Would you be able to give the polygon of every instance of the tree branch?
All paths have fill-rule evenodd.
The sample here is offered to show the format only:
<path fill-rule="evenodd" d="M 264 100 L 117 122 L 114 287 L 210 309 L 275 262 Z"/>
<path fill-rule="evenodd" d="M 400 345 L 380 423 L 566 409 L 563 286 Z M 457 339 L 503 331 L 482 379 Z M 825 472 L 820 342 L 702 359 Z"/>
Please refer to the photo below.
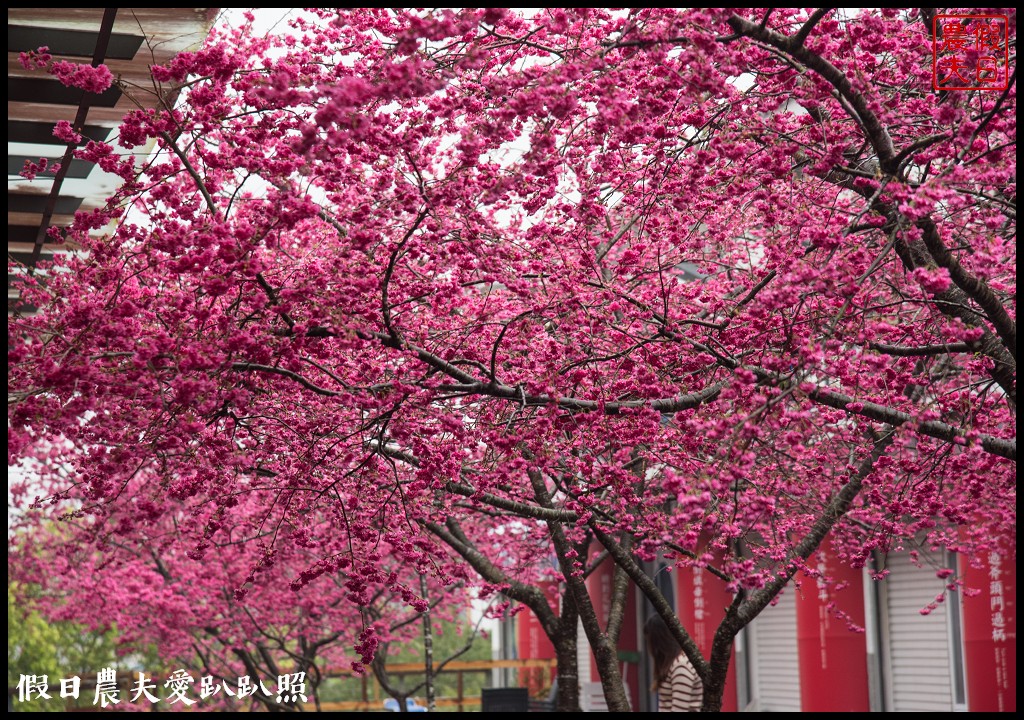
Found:
<path fill-rule="evenodd" d="M 896 346 L 880 343 L 869 343 L 868 348 L 884 354 L 900 357 L 930 356 L 962 352 L 970 352 L 970 348 L 967 343 L 961 342 L 939 344 L 913 347 L 903 346 Z"/>
<path fill-rule="evenodd" d="M 796 47 L 802 46 L 813 29 L 833 8 L 819 8 L 808 19 L 792 39 L 793 46 Z M 766 23 L 762 22 L 758 27 L 764 29 Z"/>
<path fill-rule="evenodd" d="M 341 395 L 341 393 L 317 386 L 300 375 L 292 371 L 283 368 L 253 363 L 243 362 L 233 362 L 230 367 L 233 370 L 244 372 L 248 371 L 270 373 L 280 375 L 295 380 L 308 389 L 318 394 L 333 397 Z"/>
<path fill-rule="evenodd" d="M 895 438 L 897 428 L 889 427 L 885 435 L 875 442 L 870 454 L 862 460 L 857 469 L 816 520 L 807 535 L 796 544 L 791 553 L 790 557 L 805 561 L 817 550 L 821 543 L 838 521 L 846 514 L 862 488 L 864 480 L 870 475 L 876 461 L 883 456 Z M 750 623 L 778 594 L 800 568 L 800 563 L 790 562 L 784 572 L 778 573 L 764 587 L 752 592 L 737 613 L 742 624 Z"/>
<path fill-rule="evenodd" d="M 390 255 L 382 282 L 382 310 L 383 324 L 390 337 L 400 343 L 400 337 L 392 326 L 391 317 L 391 307 L 389 303 L 389 288 L 399 253 L 428 214 L 429 208 L 424 208 L 417 216 L 412 225 Z"/>
<path fill-rule="evenodd" d="M 532 610 L 549 636 L 553 636 L 559 631 L 559 618 L 540 589 L 510 578 L 488 558 L 475 547 L 462 530 L 457 520 L 449 517 L 444 526 L 432 521 L 422 522 L 423 526 L 455 551 L 487 582 L 505 587 L 503 591 L 507 596 L 524 604 Z"/>
<path fill-rule="evenodd" d="M 708 675 L 710 669 L 707 662 L 696 643 L 679 621 L 674 611 L 657 586 L 635 561 L 631 554 L 627 552 L 611 537 L 594 524 L 590 526 L 596 538 L 614 559 L 617 566 L 622 568 L 652 604 L 657 612 L 666 622 L 673 635 L 702 679 Z"/>

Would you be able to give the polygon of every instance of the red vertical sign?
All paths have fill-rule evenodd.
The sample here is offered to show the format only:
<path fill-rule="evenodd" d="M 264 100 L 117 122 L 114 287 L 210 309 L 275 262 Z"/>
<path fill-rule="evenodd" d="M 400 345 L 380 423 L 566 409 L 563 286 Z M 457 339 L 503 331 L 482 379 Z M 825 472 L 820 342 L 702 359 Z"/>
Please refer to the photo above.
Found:
<path fill-rule="evenodd" d="M 968 591 L 963 596 L 964 636 L 968 709 L 973 712 L 1016 712 L 1016 602 L 1015 565 L 1013 561 L 996 553 L 989 553 L 983 557 L 977 567 L 972 567 L 968 559 L 961 558 L 964 581 Z"/>
<path fill-rule="evenodd" d="M 810 560 L 822 574 L 835 579 L 836 584 L 828 586 L 801 575 L 801 589 L 796 592 L 798 645 L 802 712 L 870 712 L 866 638 L 864 633 L 851 631 L 846 621 L 838 617 L 833 607 L 860 627 L 864 627 L 865 617 L 862 572 L 839 563 L 825 550 L 820 550 Z"/>
<path fill-rule="evenodd" d="M 676 572 L 678 599 L 678 608 L 677 613 L 681 623 L 688 630 L 701 651 L 707 659 L 710 653 L 715 632 L 733 598 L 724 581 L 699 568 L 681 568 Z M 728 677 L 723 695 L 722 712 L 737 712 L 738 702 L 735 675 L 735 653 L 730 658 Z"/>

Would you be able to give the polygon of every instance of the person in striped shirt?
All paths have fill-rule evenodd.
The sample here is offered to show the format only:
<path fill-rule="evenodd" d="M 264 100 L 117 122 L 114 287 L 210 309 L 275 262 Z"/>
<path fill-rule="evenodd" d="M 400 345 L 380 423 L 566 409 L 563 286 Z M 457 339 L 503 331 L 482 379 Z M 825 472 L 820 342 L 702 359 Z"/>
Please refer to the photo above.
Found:
<path fill-rule="evenodd" d="M 703 688 L 702 683 L 694 668 L 669 630 L 664 620 L 655 613 L 646 622 L 644 630 L 648 651 L 653 662 L 653 671 L 654 681 L 651 689 L 657 691 L 658 699 L 658 712 L 699 712 L 702 704 Z"/>

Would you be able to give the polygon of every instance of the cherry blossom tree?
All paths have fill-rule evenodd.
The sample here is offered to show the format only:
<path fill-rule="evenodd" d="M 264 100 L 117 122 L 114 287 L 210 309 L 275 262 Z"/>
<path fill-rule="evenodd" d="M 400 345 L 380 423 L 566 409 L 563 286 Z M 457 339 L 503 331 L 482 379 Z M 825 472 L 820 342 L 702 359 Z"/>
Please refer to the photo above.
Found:
<path fill-rule="evenodd" d="M 157 522 L 138 522 L 142 504 L 121 508 L 124 514 L 106 513 L 98 523 L 91 517 L 70 517 L 57 530 L 28 516 L 16 523 L 14 547 L 9 555 L 9 576 L 20 579 L 49 621 L 73 620 L 101 633 L 115 628 L 120 652 L 136 655 L 146 650 L 144 670 L 160 682 L 179 667 L 191 674 L 204 706 L 216 702 L 232 709 L 254 703 L 271 710 L 294 709 L 303 704 L 320 706 L 319 686 L 325 676 L 359 662 L 359 654 L 373 657 L 376 644 L 401 644 L 422 633 L 423 620 L 460 621 L 469 601 L 463 582 L 438 580 L 438 576 L 402 566 L 397 552 L 381 550 L 380 567 L 395 576 L 390 585 L 365 588 L 364 572 L 348 579 L 343 561 L 327 575 L 317 572 L 331 534 L 298 536 L 294 527 L 282 522 L 273 529 L 280 538 L 273 544 L 258 512 L 214 539 L 207 526 L 201 533 L 212 541 L 209 554 L 196 558 L 191 508 L 182 503 L 176 512 L 166 508 Z M 279 697 L 277 682 L 283 676 L 301 673 L 307 698 Z M 245 535 L 276 549 L 253 568 Z M 238 693 L 238 679 L 248 676 L 258 691 L 247 698 Z M 386 674 L 387 653 L 375 653 L 374 671 Z M 251 498 L 242 497 L 234 509 L 240 518 Z M 239 577 L 250 573 L 243 590 L 238 589 Z M 314 523 L 301 528 L 308 534 Z"/>
<path fill-rule="evenodd" d="M 88 142 L 78 152 L 126 181 L 104 210 L 79 216 L 66 237 L 86 251 L 24 284 L 23 298 L 40 312 L 9 322 L 9 464 L 49 441 L 62 481 L 50 498 L 61 510 L 149 526 L 187 500 L 193 530 L 178 537 L 197 562 L 230 536 L 248 556 L 247 570 L 237 569 L 237 602 L 244 602 L 258 573 L 297 545 L 314 551 L 295 581 L 297 602 L 318 605 L 314 581 L 341 572 L 356 606 L 384 587 L 422 608 L 425 599 L 381 566 L 383 548 L 444 584 L 454 549 L 489 583 L 515 587 L 505 569 L 530 558 L 517 547 L 551 547 L 598 663 L 609 708 L 627 709 L 612 638 L 595 615 L 583 582 L 586 541 L 592 536 L 665 617 L 705 684 L 704 710 L 719 710 L 733 639 L 783 589 L 824 542 L 842 563 L 862 568 L 872 555 L 915 541 L 967 551 L 1015 552 L 1015 73 L 1004 90 L 934 91 L 932 83 L 932 15 L 920 10 L 690 9 L 577 9 L 520 14 L 498 10 L 312 10 L 295 17 L 286 33 L 266 35 L 251 23 L 214 33 L 204 48 L 153 70 L 154 92 L 184 87 L 186 104 L 127 116 L 118 141 L 130 149 L 155 139 L 159 154 L 126 161 L 104 143 Z M 640 566 L 660 552 L 720 576 L 735 593 L 706 658 Z M 55 66 L 27 57 L 91 91 L 110 75 Z M 489 518 L 493 528 L 522 528 L 526 544 L 481 545 Z M 1007 45 L 1015 53 L 1015 10 L 1008 10 Z M 367 661 L 376 640 L 371 630 L 359 643 Z M 248 532 L 262 515 L 267 533 Z M 58 136 L 80 143 L 71 126 Z"/>

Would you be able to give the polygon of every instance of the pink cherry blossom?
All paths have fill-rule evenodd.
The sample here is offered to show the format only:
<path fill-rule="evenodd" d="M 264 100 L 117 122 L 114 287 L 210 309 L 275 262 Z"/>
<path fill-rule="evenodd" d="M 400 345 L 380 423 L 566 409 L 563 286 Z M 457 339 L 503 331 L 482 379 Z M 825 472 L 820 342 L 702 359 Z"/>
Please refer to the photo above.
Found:
<path fill-rule="evenodd" d="M 40 310 L 9 321 L 9 462 L 33 477 L 11 490 L 25 514 L 25 545 L 88 588 L 135 578 L 154 601 L 124 613 L 159 613 L 193 632 L 209 621 L 242 644 L 253 629 L 238 616 L 244 607 L 291 629 L 316 612 L 348 618 L 343 641 L 363 666 L 380 646 L 391 616 L 425 609 L 417 578 L 530 604 L 554 640 L 565 630 L 541 584 L 558 581 L 594 648 L 610 709 L 627 709 L 616 651 L 582 582 L 602 552 L 663 612 L 705 684 L 704 710 L 719 710 L 733 637 L 783 590 L 821 544 L 852 568 L 915 541 L 969 553 L 1015 554 L 1015 84 L 1005 92 L 937 93 L 932 88 L 929 29 L 913 9 L 887 11 L 568 8 L 538 11 L 310 9 L 270 36 L 248 21 L 154 71 L 155 82 L 187 85 L 181 107 L 130 115 L 122 133 L 128 146 L 158 145 L 152 158 L 121 158 L 108 144 L 91 142 L 78 153 L 125 180 L 104 209 L 79 214 L 66 239 L 85 252 L 59 258 L 44 282 L 24 285 L 22 300 Z M 664 604 L 641 564 L 660 555 L 719 576 L 740 598 L 708 660 Z M 67 551 L 83 558 L 81 575 L 40 527 L 62 513 L 72 529 Z M 153 554 L 204 588 L 197 603 L 161 575 Z M 104 84 L 102 69 L 55 70 L 94 91 Z M 177 649 L 189 633 L 152 629 Z M 66 125 L 57 137 L 80 142 Z M 67 613 L 88 612 L 82 597 Z"/>

